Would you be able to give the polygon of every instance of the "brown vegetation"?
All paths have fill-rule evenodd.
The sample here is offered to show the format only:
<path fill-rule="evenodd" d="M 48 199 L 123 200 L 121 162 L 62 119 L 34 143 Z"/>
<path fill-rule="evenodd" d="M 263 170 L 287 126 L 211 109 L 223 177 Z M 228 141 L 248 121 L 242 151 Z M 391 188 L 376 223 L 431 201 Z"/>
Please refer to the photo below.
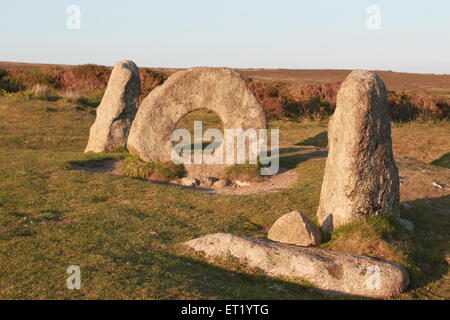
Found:
<path fill-rule="evenodd" d="M 112 69 L 111 67 L 90 64 L 74 66 L 50 65 L 42 65 L 12 64 L 0 63 L 0 89 L 10 93 L 31 90 L 37 86 L 44 87 L 48 90 L 53 90 L 61 98 L 81 104 L 90 104 L 89 100 L 93 101 L 94 106 L 100 102 L 107 85 Z M 141 91 L 141 100 L 153 89 L 164 82 L 167 76 L 157 71 L 146 68 L 141 68 L 140 71 L 142 86 Z"/>
<path fill-rule="evenodd" d="M 276 69 L 272 70 L 256 69 L 240 69 L 246 79 L 250 88 L 257 98 L 270 118 L 288 119 L 316 121 L 326 118 L 334 112 L 336 101 L 336 95 L 341 83 L 350 72 L 346 70 L 294 70 Z M 11 63 L 2 62 L 0 66 L 0 94 L 26 91 L 20 95 L 27 98 L 40 98 L 53 100 L 59 97 L 75 103 L 95 107 L 100 101 L 106 87 L 112 68 L 105 66 L 90 64 L 76 66 Z M 390 113 L 393 120 L 402 122 L 418 119 L 450 119 L 450 75 L 416 74 L 376 71 L 387 84 Z M 140 68 L 142 86 L 140 102 L 156 87 L 162 83 L 178 69 L 158 69 Z M 34 94 L 36 90 L 45 91 L 46 95 Z"/>

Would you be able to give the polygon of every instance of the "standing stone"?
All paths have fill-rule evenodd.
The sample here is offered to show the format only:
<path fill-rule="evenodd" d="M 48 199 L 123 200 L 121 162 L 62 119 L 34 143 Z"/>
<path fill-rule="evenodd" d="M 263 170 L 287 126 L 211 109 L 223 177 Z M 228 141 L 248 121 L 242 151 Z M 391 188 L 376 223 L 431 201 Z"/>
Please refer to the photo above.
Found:
<path fill-rule="evenodd" d="M 387 213 L 398 217 L 399 195 L 399 180 L 398 171 L 393 157 L 390 120 L 388 113 L 387 97 L 384 83 L 377 75 L 368 71 L 357 70 L 352 72 L 343 83 L 337 97 L 337 107 L 328 127 L 329 153 L 326 165 L 318 212 L 318 217 L 323 229 L 329 231 L 337 227 L 365 216 Z"/>
<path fill-rule="evenodd" d="M 141 85 L 139 71 L 135 63 L 127 60 L 127 61 L 118 62 L 115 66 L 110 77 L 106 90 L 100 105 L 97 109 L 97 116 L 95 121 L 90 130 L 90 135 L 88 144 L 84 152 L 93 152 L 97 153 L 107 151 L 112 151 L 118 148 L 126 146 L 131 124 L 135 116 L 137 111 Z"/>
<path fill-rule="evenodd" d="M 321 236 L 320 231 L 316 225 L 303 214 L 296 211 L 294 211 L 283 216 L 276 221 L 270 229 L 268 233 L 268 239 L 273 241 L 301 246 L 307 246 L 316 245 L 321 243 Z"/>

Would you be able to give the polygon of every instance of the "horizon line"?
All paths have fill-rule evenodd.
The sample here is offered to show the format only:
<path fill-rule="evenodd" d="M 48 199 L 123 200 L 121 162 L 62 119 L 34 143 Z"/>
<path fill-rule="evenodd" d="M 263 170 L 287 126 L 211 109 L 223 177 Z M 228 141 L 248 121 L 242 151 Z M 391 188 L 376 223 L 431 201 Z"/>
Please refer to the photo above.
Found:
<path fill-rule="evenodd" d="M 387 72 L 409 74 L 429 75 L 442 76 L 450 76 L 450 73 L 417 72 L 412 72 L 398 71 L 391 69 L 387 70 L 379 69 L 351 68 L 325 68 L 307 67 L 303 68 L 277 67 L 241 67 L 219 66 L 215 66 L 199 65 L 197 66 L 182 67 L 178 66 L 177 67 L 145 66 L 138 66 L 139 68 L 162 69 L 176 69 L 180 70 L 203 67 L 218 68 L 227 68 L 241 70 L 288 70 L 297 71 L 306 70 L 315 71 L 313 70 L 322 71 L 343 71 L 366 70 L 376 72 Z M 0 64 L 9 64 L 7 63 L 16 64 L 41 65 L 70 66 L 91 65 L 105 66 L 108 67 L 114 67 L 114 65 L 102 64 L 91 62 L 75 64 L 59 63 L 34 62 L 22 61 L 0 61 Z M 130 60 L 134 62 L 134 60 L 128 59 L 126 58 L 119 61 Z"/>

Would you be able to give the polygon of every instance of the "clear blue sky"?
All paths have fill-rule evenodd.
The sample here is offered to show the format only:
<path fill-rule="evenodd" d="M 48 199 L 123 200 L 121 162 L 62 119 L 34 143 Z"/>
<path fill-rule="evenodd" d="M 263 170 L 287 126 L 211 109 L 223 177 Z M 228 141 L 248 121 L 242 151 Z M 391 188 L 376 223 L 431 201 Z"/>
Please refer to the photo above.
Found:
<path fill-rule="evenodd" d="M 92 63 L 111 65 L 121 59 L 133 59 L 139 66 L 158 67 L 223 66 L 240 67 L 339 69 L 353 69 L 357 68 L 428 73 L 450 73 L 450 0 L 317 0 L 313 1 L 293 0 L 132 0 L 125 1 L 107 0 L 13 0 L 0 0 L 0 61 L 12 61 L 75 64 Z M 78 5 L 81 10 L 81 30 L 69 30 L 66 26 L 67 15 L 66 10 L 69 5 Z M 365 24 L 369 15 L 365 12 L 370 5 L 378 5 L 381 9 L 381 30 L 369 30 Z"/>

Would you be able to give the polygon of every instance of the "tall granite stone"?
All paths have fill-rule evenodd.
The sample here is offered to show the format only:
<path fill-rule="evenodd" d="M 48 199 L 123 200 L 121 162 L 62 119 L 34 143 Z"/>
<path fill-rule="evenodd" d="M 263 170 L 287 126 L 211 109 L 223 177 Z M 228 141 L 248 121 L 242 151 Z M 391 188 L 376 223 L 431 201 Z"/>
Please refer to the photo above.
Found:
<path fill-rule="evenodd" d="M 97 109 L 97 114 L 96 119 L 90 130 L 90 135 L 88 144 L 84 152 L 98 152 L 111 151 L 126 146 L 130 129 L 138 108 L 138 102 L 141 86 L 139 70 L 135 63 L 129 60 L 118 62 L 115 66 L 111 75 L 104 95 L 100 105 Z"/>
<path fill-rule="evenodd" d="M 391 214 L 398 217 L 399 191 L 399 177 L 392 150 L 391 129 L 386 90 L 383 81 L 373 72 L 358 70 L 352 72 L 343 83 L 337 97 L 337 107 L 328 127 L 329 153 L 326 165 L 318 212 L 318 217 L 323 229 L 329 231 L 339 226 L 369 215 Z"/>

